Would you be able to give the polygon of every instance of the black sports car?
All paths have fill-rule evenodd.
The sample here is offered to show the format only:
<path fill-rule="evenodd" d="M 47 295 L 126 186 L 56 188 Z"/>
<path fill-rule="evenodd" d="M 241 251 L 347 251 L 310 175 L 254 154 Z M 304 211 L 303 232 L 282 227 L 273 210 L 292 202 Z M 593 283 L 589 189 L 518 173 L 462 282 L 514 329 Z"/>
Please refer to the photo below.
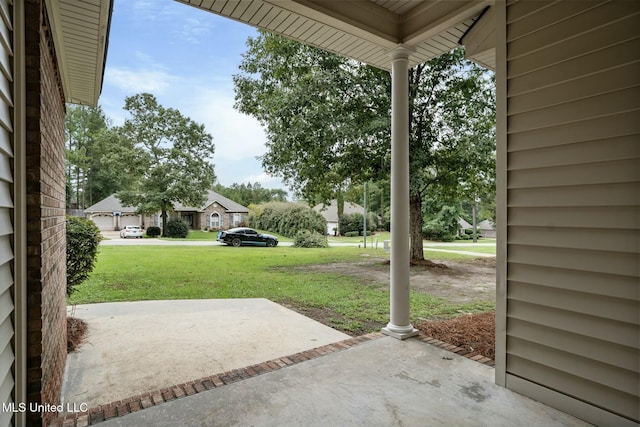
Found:
<path fill-rule="evenodd" d="M 268 247 L 273 247 L 277 245 L 278 241 L 277 237 L 271 235 L 258 233 L 256 230 L 250 228 L 240 227 L 218 232 L 217 239 L 220 242 L 237 247 L 244 245 L 264 245 Z"/>

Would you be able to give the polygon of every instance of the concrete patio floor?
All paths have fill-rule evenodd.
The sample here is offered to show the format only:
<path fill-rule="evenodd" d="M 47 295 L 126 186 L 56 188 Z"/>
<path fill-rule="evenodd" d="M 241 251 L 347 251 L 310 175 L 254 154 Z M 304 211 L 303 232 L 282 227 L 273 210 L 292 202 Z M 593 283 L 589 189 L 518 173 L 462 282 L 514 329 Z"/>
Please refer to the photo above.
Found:
<path fill-rule="evenodd" d="M 58 421 L 58 425 L 86 425 L 98 423 L 103 426 L 382 426 L 586 426 L 590 424 L 494 384 L 494 368 L 485 365 L 414 338 L 402 341 L 378 333 L 327 345 L 303 354 L 313 354 L 309 360 L 299 359 L 293 362 L 287 357 L 210 377 L 193 389 L 193 395 L 181 394 L 154 402 L 160 393 L 141 398 L 143 403 L 136 407 L 128 400 L 99 408 L 74 420 Z M 118 416 L 118 405 L 132 406 L 129 414 Z M 198 385 L 197 381 L 182 389 Z M 264 365 L 266 370 L 255 374 Z M 206 389 L 207 383 L 216 382 Z M 327 347 L 333 348 L 324 354 Z"/>
<path fill-rule="evenodd" d="M 401 426 L 586 426 L 590 424 L 494 384 L 494 369 L 415 339 L 401 341 L 386 336 L 368 341 L 353 347 L 240 381 L 164 403 L 101 423 L 104 427 L 121 426 Z"/>
<path fill-rule="evenodd" d="M 198 300 L 144 301 L 77 305 L 68 309 L 69 315 L 82 319 L 88 323 L 89 328 L 86 340 L 79 350 L 68 355 L 62 392 L 62 403 L 90 408 L 139 394 L 238 368 L 350 338 L 345 334 L 266 299 L 220 299 Z"/>
<path fill-rule="evenodd" d="M 80 352 L 69 354 L 63 397 L 65 404 L 85 404 L 81 409 L 89 412 L 70 414 L 53 422 L 55 426 L 84 426 L 98 423 L 105 426 L 449 426 L 588 426 L 585 422 L 494 384 L 494 368 L 424 342 L 425 337 L 401 341 L 377 333 L 355 339 L 265 299 L 243 300 L 208 300 L 152 301 L 76 306 L 75 315 L 88 321 L 90 326 L 88 341 Z"/>

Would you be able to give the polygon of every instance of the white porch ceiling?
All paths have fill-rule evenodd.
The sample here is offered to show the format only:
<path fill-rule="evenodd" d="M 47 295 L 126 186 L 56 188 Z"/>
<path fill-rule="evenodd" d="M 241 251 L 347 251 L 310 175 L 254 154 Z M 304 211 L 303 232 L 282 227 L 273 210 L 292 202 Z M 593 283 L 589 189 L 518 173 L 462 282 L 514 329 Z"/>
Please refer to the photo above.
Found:
<path fill-rule="evenodd" d="M 85 105 L 96 106 L 101 91 L 108 40 L 108 34 L 112 5 L 112 0 L 46 0 L 46 4 L 54 40 L 56 54 L 66 102 Z"/>
<path fill-rule="evenodd" d="M 459 41 L 493 0 L 176 0 L 183 3 L 205 10 L 339 54 L 364 62 L 382 69 L 390 70 L 389 51 L 399 44 L 403 44 L 413 50 L 409 60 L 411 66 L 421 63 L 459 46 Z M 486 50 L 482 52 L 482 63 L 491 67 L 495 61 Z"/>

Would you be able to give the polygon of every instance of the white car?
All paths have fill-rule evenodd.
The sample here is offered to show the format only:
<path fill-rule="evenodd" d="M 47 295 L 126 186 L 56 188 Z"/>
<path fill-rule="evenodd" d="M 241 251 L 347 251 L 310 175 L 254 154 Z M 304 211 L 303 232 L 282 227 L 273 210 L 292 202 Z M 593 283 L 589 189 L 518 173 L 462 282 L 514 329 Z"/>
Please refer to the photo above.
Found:
<path fill-rule="evenodd" d="M 123 238 L 131 237 L 138 238 L 142 238 L 143 236 L 143 232 L 139 226 L 127 225 L 120 232 L 120 237 Z"/>

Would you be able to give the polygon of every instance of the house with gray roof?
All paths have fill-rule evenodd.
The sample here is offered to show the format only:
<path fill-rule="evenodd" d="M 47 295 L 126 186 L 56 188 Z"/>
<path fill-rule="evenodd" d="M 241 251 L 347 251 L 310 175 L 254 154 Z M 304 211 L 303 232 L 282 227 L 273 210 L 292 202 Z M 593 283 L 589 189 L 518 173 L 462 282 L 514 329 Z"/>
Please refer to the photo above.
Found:
<path fill-rule="evenodd" d="M 495 224 L 490 220 L 484 220 L 480 222 L 479 222 L 477 226 L 478 230 L 480 230 L 482 236 L 484 237 L 491 238 L 495 238 L 496 236 L 496 231 Z"/>
<path fill-rule="evenodd" d="M 327 235 L 334 235 L 334 232 L 338 230 L 339 226 L 339 221 L 337 205 L 337 200 L 333 199 L 329 205 L 319 204 L 313 207 L 313 209 L 321 214 L 325 219 L 327 223 Z M 360 205 L 349 202 L 344 202 L 344 214 L 360 213 L 361 215 L 364 211 L 364 208 Z"/>
<path fill-rule="evenodd" d="M 249 209 L 213 191 L 208 191 L 205 203 L 200 207 L 186 206 L 180 203 L 176 203 L 169 217 L 179 217 L 189 224 L 191 229 L 226 229 L 238 226 L 248 221 Z M 127 225 L 136 225 L 144 227 L 151 226 L 161 226 L 160 213 L 149 215 L 136 214 L 136 207 L 124 206 L 114 194 L 85 209 L 85 216 L 93 221 L 101 231 L 111 231 L 118 230 Z"/>
<path fill-rule="evenodd" d="M 465 234 L 465 230 L 471 230 L 474 228 L 471 224 L 461 217 L 458 220 L 458 235 L 460 235 Z"/>
<path fill-rule="evenodd" d="M 248 223 L 249 209 L 213 191 L 208 191 L 207 198 L 202 207 L 190 207 L 177 203 L 174 208 L 174 215 L 179 215 L 193 229 L 228 229 Z"/>
<path fill-rule="evenodd" d="M 144 225 L 144 219 L 142 215 L 136 213 L 136 207 L 128 206 L 123 206 L 119 199 L 113 194 L 108 197 L 89 207 L 84 210 L 85 217 L 92 220 L 101 231 L 116 231 L 128 225 L 136 225 L 140 226 Z"/>

